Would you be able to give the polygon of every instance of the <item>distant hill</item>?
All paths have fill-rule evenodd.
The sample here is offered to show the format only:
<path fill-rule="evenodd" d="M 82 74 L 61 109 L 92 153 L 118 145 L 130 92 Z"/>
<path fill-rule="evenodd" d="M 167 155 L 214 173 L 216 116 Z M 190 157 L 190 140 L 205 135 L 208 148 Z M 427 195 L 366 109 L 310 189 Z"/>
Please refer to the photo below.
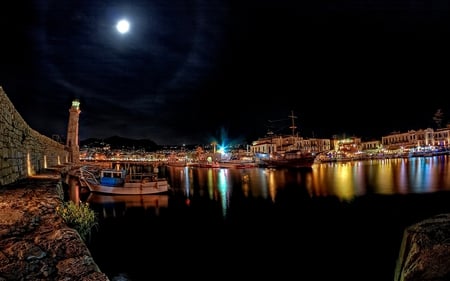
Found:
<path fill-rule="evenodd" d="M 156 151 L 161 147 L 153 141 L 148 139 L 134 139 L 117 136 L 113 136 L 104 139 L 92 138 L 80 141 L 80 147 L 103 147 L 108 144 L 112 149 L 127 149 L 136 150 L 143 149 L 146 151 Z"/>

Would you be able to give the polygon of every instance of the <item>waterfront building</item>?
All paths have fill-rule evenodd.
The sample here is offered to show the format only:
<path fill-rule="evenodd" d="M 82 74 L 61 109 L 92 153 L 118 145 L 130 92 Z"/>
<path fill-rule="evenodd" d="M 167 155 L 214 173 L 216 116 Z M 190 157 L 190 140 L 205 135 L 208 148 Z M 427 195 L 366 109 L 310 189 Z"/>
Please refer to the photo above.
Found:
<path fill-rule="evenodd" d="M 435 130 L 431 128 L 417 130 L 410 130 L 406 132 L 395 132 L 388 135 L 382 137 L 382 145 L 386 151 L 397 151 L 403 153 L 415 152 L 422 151 L 426 151 L 430 152 L 437 151 L 441 152 L 443 151 L 447 152 L 449 148 L 450 136 L 450 124 L 446 128 L 442 128 Z"/>

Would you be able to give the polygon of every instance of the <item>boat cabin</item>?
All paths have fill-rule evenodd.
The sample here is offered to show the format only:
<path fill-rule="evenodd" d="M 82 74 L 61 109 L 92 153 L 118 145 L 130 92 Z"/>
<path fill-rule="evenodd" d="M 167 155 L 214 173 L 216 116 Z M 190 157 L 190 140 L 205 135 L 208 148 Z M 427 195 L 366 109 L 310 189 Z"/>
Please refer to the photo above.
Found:
<path fill-rule="evenodd" d="M 101 185 L 110 186 L 123 186 L 125 182 L 126 171 L 124 170 L 119 170 L 109 169 L 107 170 L 102 170 L 100 176 L 100 183 Z"/>

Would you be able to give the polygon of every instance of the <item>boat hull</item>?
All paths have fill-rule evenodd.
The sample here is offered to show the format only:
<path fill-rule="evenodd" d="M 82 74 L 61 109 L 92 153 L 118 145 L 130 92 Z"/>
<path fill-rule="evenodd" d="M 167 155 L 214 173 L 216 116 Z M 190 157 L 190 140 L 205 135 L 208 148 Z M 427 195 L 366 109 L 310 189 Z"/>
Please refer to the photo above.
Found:
<path fill-rule="evenodd" d="M 159 180 L 154 182 L 144 183 L 127 183 L 123 186 L 109 186 L 101 185 L 86 181 L 86 184 L 89 190 L 89 191 L 99 193 L 108 194 L 131 195 L 137 195 L 160 194 L 167 193 L 169 190 L 169 183 L 165 180 Z"/>
<path fill-rule="evenodd" d="M 308 168 L 312 168 L 312 166 L 315 162 L 315 156 L 305 156 L 305 157 L 289 159 L 266 159 L 262 160 L 265 165 L 269 167 L 280 168 L 302 169 Z"/>

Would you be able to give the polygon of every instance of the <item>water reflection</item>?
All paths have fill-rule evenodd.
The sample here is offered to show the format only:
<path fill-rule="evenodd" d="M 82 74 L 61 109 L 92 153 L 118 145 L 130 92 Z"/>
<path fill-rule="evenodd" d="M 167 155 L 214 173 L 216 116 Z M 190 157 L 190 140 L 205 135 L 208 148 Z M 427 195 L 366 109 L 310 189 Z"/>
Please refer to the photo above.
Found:
<path fill-rule="evenodd" d="M 194 198 L 205 198 L 219 204 L 223 216 L 227 216 L 230 201 L 238 197 L 263 198 L 275 204 L 277 193 L 289 186 L 294 186 L 298 189 L 303 189 L 312 197 L 321 197 L 332 196 L 337 198 L 341 201 L 349 201 L 366 194 L 394 194 L 425 193 L 446 190 L 450 190 L 449 155 L 442 156 L 359 161 L 344 163 L 326 163 L 313 165 L 312 169 L 295 171 L 282 169 L 268 169 L 260 168 L 238 169 L 200 168 L 176 167 L 165 167 L 162 171 L 168 178 L 174 194 L 184 196 L 188 206 Z M 74 187 L 69 190 L 69 195 L 76 203 L 83 194 L 79 194 L 79 188 Z M 127 203 L 122 199 L 117 202 L 119 204 L 132 205 L 137 202 L 142 202 L 141 198 L 133 199 L 129 198 L 132 202 Z M 77 182 L 72 180 L 71 186 L 77 186 Z M 160 205 L 168 204 L 168 199 Z M 142 207 L 147 208 L 145 201 Z"/>
<path fill-rule="evenodd" d="M 295 186 L 306 189 L 310 197 L 316 197 L 333 196 L 342 201 L 347 201 L 366 194 L 399 194 L 432 192 L 442 190 L 450 190 L 450 175 L 448 171 L 449 156 L 437 156 L 435 157 L 423 157 L 359 161 L 344 163 L 330 163 L 316 164 L 309 170 L 296 171 L 280 169 L 281 170 L 259 168 L 241 169 L 188 168 L 168 167 L 168 173 L 172 187 L 177 191 L 183 193 L 188 198 L 196 195 L 207 196 L 211 200 L 219 202 L 225 216 L 233 194 L 241 194 L 246 197 L 260 197 L 275 202 L 278 191 L 289 186 Z"/>
<path fill-rule="evenodd" d="M 99 214 L 101 218 L 116 217 L 126 216 L 127 209 L 141 209 L 148 213 L 152 213 L 156 216 L 159 216 L 161 209 L 169 207 L 169 199 L 168 195 L 106 195 L 91 193 L 86 200 Z"/>
<path fill-rule="evenodd" d="M 330 268 L 334 279 L 359 280 L 360 274 L 355 268 L 365 273 L 370 272 L 369 280 L 387 280 L 392 279 L 404 227 L 433 214 L 447 212 L 450 193 L 425 194 L 418 196 L 363 196 L 375 194 L 380 195 L 422 193 L 432 193 L 436 191 L 450 191 L 449 156 L 436 157 L 363 161 L 343 163 L 316 164 L 311 169 L 298 171 L 279 169 L 252 168 L 248 169 L 219 169 L 176 167 L 164 167 L 159 171 L 166 175 L 173 190 L 164 200 L 153 201 L 149 205 L 140 199 L 110 202 L 113 196 L 106 195 L 100 200 L 91 199 L 97 210 L 102 209 L 103 218 L 98 232 L 94 233 L 90 249 L 101 269 L 109 275 L 111 280 L 126 273 L 132 281 L 148 280 L 155 268 L 165 268 L 167 261 L 182 261 L 173 265 L 178 269 L 169 271 L 167 279 L 182 271 L 195 272 L 197 277 L 211 278 L 210 271 L 233 276 L 242 275 L 242 270 L 251 277 L 267 276 L 268 268 L 274 272 L 278 280 L 287 279 L 300 270 L 304 275 L 316 274 L 315 280 L 330 280 L 322 268 Z M 286 251 L 297 258 L 291 261 L 306 260 L 300 267 L 285 266 L 290 262 L 277 258 L 286 256 Z M 225 256 L 234 262 L 224 272 L 222 260 Z M 271 264 L 258 270 L 251 266 L 256 263 Z M 197 256 L 208 257 L 199 263 Z"/>

